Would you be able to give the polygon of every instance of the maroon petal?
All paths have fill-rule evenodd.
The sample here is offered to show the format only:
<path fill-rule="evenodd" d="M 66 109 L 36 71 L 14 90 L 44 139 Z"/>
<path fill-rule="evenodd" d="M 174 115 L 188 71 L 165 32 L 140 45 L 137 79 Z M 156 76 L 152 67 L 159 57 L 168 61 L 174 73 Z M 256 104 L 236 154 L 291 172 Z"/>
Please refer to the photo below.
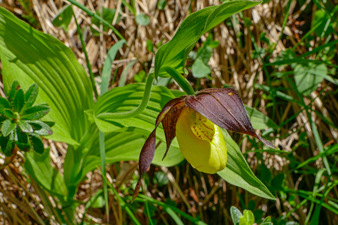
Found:
<path fill-rule="evenodd" d="M 142 176 L 146 171 L 149 167 L 153 159 L 155 153 L 156 137 L 156 126 L 152 133 L 150 134 L 145 143 L 141 151 L 139 161 L 139 170 L 140 176 L 134 191 L 132 201 L 137 197 L 141 184 L 141 180 Z"/>
<path fill-rule="evenodd" d="M 230 88 L 224 89 L 205 89 L 194 96 L 189 96 L 185 98 L 185 102 L 187 106 L 195 110 L 200 113 L 214 123 L 219 126 L 225 129 L 236 132 L 243 133 L 250 135 L 257 138 L 261 141 L 266 145 L 272 148 L 276 148 L 272 144 L 256 134 L 253 128 L 243 103 L 241 99 L 234 89 Z"/>
<path fill-rule="evenodd" d="M 164 107 L 158 116 L 156 120 L 156 123 L 155 128 L 149 136 L 146 141 L 140 153 L 139 162 L 139 172 L 140 176 L 138 182 L 134 191 L 132 200 L 133 202 L 139 192 L 139 190 L 141 186 L 141 180 L 142 176 L 150 166 L 152 161 L 154 157 L 156 144 L 156 129 L 159 124 L 165 120 L 167 121 L 167 114 L 171 114 L 169 115 L 176 114 L 174 109 L 177 104 L 183 103 L 184 106 L 184 100 L 183 102 L 184 97 L 180 97 L 180 98 L 173 99 L 168 102 Z M 166 140 L 171 142 L 173 138 L 171 133 L 168 134 L 171 136 L 167 136 L 167 132 L 166 134 Z M 171 121 L 169 122 L 165 122 L 166 126 L 171 127 Z M 170 144 L 167 143 L 167 150 L 165 154 L 165 156 L 169 148 Z M 172 136 L 172 139 L 168 138 Z"/>
<path fill-rule="evenodd" d="M 166 115 L 162 121 L 162 124 L 164 129 L 166 140 L 166 144 L 167 146 L 166 151 L 164 155 L 162 161 L 166 156 L 168 151 L 171 143 L 174 138 L 175 138 L 176 134 L 176 124 L 179 117 L 183 108 L 185 107 L 185 102 L 182 100 L 181 100 L 174 105 L 172 107 Z"/>

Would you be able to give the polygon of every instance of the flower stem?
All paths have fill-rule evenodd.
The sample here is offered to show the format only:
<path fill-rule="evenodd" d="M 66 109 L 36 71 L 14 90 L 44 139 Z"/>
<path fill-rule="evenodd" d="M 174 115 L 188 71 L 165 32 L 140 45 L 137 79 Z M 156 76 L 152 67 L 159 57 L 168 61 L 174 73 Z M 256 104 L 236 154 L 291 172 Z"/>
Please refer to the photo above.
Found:
<path fill-rule="evenodd" d="M 143 97 L 142 100 L 142 101 L 139 106 L 135 109 L 127 112 L 105 113 L 99 114 L 97 117 L 97 118 L 102 119 L 114 118 L 115 119 L 121 119 L 125 118 L 134 117 L 141 113 L 146 107 L 149 101 L 151 93 L 152 86 L 154 78 L 154 74 L 149 74 L 147 79 Z"/>
<path fill-rule="evenodd" d="M 194 89 L 192 87 L 188 81 L 186 80 L 184 76 L 183 76 L 179 73 L 174 68 L 170 67 L 165 67 L 164 69 L 178 84 L 188 95 L 194 95 L 195 93 Z"/>

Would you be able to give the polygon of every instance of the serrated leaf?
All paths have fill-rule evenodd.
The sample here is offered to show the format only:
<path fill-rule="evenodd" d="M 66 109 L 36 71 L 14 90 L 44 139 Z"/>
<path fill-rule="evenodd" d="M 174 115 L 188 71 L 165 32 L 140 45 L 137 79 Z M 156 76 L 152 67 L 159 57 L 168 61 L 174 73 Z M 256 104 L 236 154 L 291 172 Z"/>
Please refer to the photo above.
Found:
<path fill-rule="evenodd" d="M 33 126 L 34 130 L 34 133 L 42 136 L 51 135 L 53 133 L 49 125 L 44 122 L 36 120 L 37 121 L 26 121 L 29 123 Z"/>
<path fill-rule="evenodd" d="M 18 81 L 14 80 L 16 81 L 13 81 L 11 88 L 8 95 L 8 99 L 11 103 L 13 101 L 17 91 L 19 87 L 19 85 Z"/>
<path fill-rule="evenodd" d="M 42 141 L 40 137 L 38 135 L 34 136 L 36 135 L 30 135 L 31 146 L 34 151 L 40 154 L 43 154 L 44 150 L 44 146 Z"/>
<path fill-rule="evenodd" d="M 4 154 L 8 157 L 10 157 L 13 149 L 14 149 L 14 141 L 10 140 L 8 140 L 7 144 L 3 152 L 4 152 Z"/>
<path fill-rule="evenodd" d="M 229 135 L 227 131 L 221 128 L 227 148 L 228 154 L 228 161 L 225 169 L 218 173 L 224 180 L 233 185 L 237 186 L 246 190 L 255 195 L 268 199 L 275 200 L 275 197 L 271 193 L 267 187 L 256 177 L 250 168 L 243 156 L 238 146 Z"/>
<path fill-rule="evenodd" d="M 23 108 L 24 102 L 24 93 L 22 89 L 19 89 L 16 93 L 16 94 L 13 101 L 13 107 L 14 111 L 20 113 L 21 109 Z"/>
<path fill-rule="evenodd" d="M 3 114 L 9 118 L 14 118 L 14 115 L 12 110 L 10 109 L 4 109 L 3 112 Z"/>
<path fill-rule="evenodd" d="M 71 4 L 63 7 L 55 17 L 52 22 L 52 24 L 58 27 L 59 27 L 63 28 L 67 33 L 68 31 L 68 27 L 72 18 L 73 14 L 72 6 Z"/>
<path fill-rule="evenodd" d="M 61 42 L 50 35 L 37 31 L 26 23 L 16 17 L 6 9 L 0 7 L 0 41 L 3 82 L 6 93 L 9 93 L 9 88 L 14 80 L 19 80 L 23 90 L 27 90 L 32 84 L 36 83 L 39 87 L 39 94 L 36 100 L 35 104 L 47 103 L 51 109 L 44 120 L 56 122 L 53 128 L 53 134 L 48 138 L 53 140 L 78 145 L 81 138 L 88 128 L 89 124 L 84 111 L 91 108 L 94 104 L 93 97 L 93 89 L 89 78 L 72 51 Z"/>
<path fill-rule="evenodd" d="M 16 124 L 11 121 L 12 120 L 7 119 L 7 121 L 6 119 L 2 125 L 1 129 L 3 136 L 7 137 L 5 136 L 7 136 L 16 128 Z"/>
<path fill-rule="evenodd" d="M 25 103 L 23 111 L 24 110 L 25 110 L 31 107 L 34 103 L 38 95 L 38 85 L 36 84 L 32 84 L 34 85 L 31 85 L 28 89 L 25 94 Z"/>
<path fill-rule="evenodd" d="M 6 148 L 8 140 L 8 137 L 4 137 L 1 132 L 0 134 L 0 148 L 3 152 Z"/>
<path fill-rule="evenodd" d="M 47 104 L 42 104 L 40 105 L 34 106 L 25 111 L 21 117 L 21 119 L 30 120 L 36 120 L 40 119 L 46 115 L 50 110 L 50 109 Z"/>
<path fill-rule="evenodd" d="M 236 13 L 254 6 L 260 3 L 259 1 L 227 1 L 220 5 L 207 7 L 191 14 L 183 21 L 172 40 L 161 47 L 158 51 L 155 58 L 155 73 L 156 79 L 159 75 L 168 77 L 168 75 L 165 71 L 164 68 L 169 66 L 175 69 L 180 73 L 184 73 L 184 67 L 188 54 L 194 47 L 196 43 L 202 35 L 235 13 Z"/>
<path fill-rule="evenodd" d="M 136 22 L 141 25 L 143 26 L 147 26 L 150 22 L 150 18 L 145 14 L 143 13 L 139 13 L 135 18 Z"/>
<path fill-rule="evenodd" d="M 242 214 L 239 209 L 238 210 L 235 206 L 231 206 L 230 211 L 231 217 L 234 224 L 235 225 L 239 225 L 240 219 L 240 218 L 242 215 Z"/>
<path fill-rule="evenodd" d="M 31 125 L 24 120 L 19 120 L 17 123 L 21 130 L 21 131 L 26 132 L 33 132 L 33 129 Z"/>
<path fill-rule="evenodd" d="M 25 133 L 18 130 L 16 133 L 17 133 L 17 139 L 16 144 L 18 147 L 20 149 L 24 151 L 28 151 L 30 148 L 31 147 L 29 142 L 28 141 L 28 134 Z"/>
<path fill-rule="evenodd" d="M 11 107 L 11 105 L 8 101 L 8 100 L 0 96 L 0 114 L 4 114 L 3 110 L 7 108 L 8 109 L 12 108 Z"/>

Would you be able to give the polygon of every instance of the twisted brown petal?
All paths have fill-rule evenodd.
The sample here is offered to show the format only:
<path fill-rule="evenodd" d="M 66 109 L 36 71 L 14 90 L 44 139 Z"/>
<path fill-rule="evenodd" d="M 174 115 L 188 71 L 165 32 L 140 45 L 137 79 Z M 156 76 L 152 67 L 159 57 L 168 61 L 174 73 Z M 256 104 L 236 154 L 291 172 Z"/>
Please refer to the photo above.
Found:
<path fill-rule="evenodd" d="M 241 99 L 234 89 L 230 88 L 224 89 L 205 89 L 194 96 L 189 96 L 185 98 L 185 102 L 187 106 L 195 110 L 200 113 L 211 121 L 215 124 L 225 129 L 236 132 L 243 133 L 250 135 L 257 138 L 261 141 L 266 145 L 272 148 L 276 148 L 272 144 L 256 134 L 253 128 L 243 103 Z"/>
<path fill-rule="evenodd" d="M 156 144 L 156 129 L 160 122 L 167 121 L 163 123 L 167 142 L 167 148 L 166 152 L 164 156 L 166 155 L 169 148 L 171 142 L 175 135 L 173 136 L 172 132 L 167 132 L 166 129 L 172 130 L 172 125 L 173 127 L 172 121 L 168 121 L 173 118 L 173 116 L 177 115 L 178 111 L 180 112 L 180 109 L 175 109 L 177 105 L 184 105 L 184 100 L 183 102 L 184 97 L 179 97 L 181 98 L 176 98 L 169 101 L 164 107 L 156 119 L 156 123 L 155 128 L 149 136 L 146 141 L 140 153 L 139 162 L 139 172 L 140 176 L 137 184 L 134 191 L 132 201 L 136 198 L 139 192 L 141 185 L 141 180 L 142 176 L 150 166 L 152 161 L 154 157 Z M 168 120 L 167 118 L 168 113 L 170 118 Z M 175 124 L 176 126 L 176 121 Z M 175 125 L 174 128 L 175 129 Z"/>

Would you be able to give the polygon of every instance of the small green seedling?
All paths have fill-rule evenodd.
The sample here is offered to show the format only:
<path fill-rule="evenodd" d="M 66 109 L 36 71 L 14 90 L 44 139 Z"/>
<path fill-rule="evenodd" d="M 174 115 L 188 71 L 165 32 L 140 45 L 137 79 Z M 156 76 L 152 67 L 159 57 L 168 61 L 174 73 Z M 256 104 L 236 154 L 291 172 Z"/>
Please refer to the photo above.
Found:
<path fill-rule="evenodd" d="M 0 97 L 0 149 L 7 157 L 11 157 L 19 149 L 23 151 L 27 151 L 31 149 L 40 154 L 42 154 L 44 150 L 43 142 L 40 136 L 52 135 L 51 127 L 55 124 L 52 122 L 42 122 L 41 119 L 51 110 L 47 104 L 33 105 L 38 95 L 38 85 L 36 84 L 31 85 L 25 93 L 20 87 L 19 82 L 14 81 L 10 90 L 6 98 Z"/>

